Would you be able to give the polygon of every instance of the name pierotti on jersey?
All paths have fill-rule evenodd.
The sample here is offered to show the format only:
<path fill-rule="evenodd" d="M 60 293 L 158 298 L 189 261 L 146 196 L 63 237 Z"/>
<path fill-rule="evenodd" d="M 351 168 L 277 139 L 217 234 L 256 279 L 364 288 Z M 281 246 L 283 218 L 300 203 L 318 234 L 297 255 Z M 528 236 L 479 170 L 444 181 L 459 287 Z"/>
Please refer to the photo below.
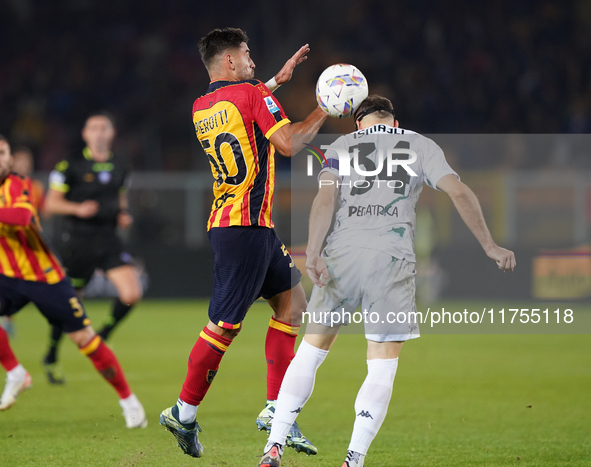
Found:
<path fill-rule="evenodd" d="M 194 123 L 195 129 L 198 136 L 203 135 L 208 132 L 214 130 L 223 125 L 229 122 L 227 109 L 223 109 L 210 116 L 199 120 Z"/>

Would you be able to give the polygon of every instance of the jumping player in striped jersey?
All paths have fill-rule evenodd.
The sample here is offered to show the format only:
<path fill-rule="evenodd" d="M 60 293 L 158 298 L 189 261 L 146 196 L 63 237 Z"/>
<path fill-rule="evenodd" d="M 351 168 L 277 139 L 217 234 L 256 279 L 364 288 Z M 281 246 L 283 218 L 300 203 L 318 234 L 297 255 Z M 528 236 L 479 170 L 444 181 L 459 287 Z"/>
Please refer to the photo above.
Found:
<path fill-rule="evenodd" d="M 188 372 L 177 404 L 163 411 L 160 420 L 175 437 L 184 452 L 194 457 L 202 456 L 203 448 L 197 437 L 196 413 L 217 371 L 223 355 L 239 332 L 248 309 L 259 296 L 265 298 L 273 310 L 265 342 L 267 365 L 267 404 L 256 420 L 259 430 L 270 430 L 274 411 L 274 405 L 284 374 L 294 354 L 294 346 L 302 315 L 307 305 L 300 279 L 301 275 L 284 246 L 275 233 L 271 216 L 275 181 L 275 150 L 290 158 L 319 131 L 328 114 L 318 107 L 303 122 L 292 124 L 271 92 L 279 85 L 289 80 L 296 65 L 306 59 L 308 45 L 303 46 L 267 85 L 253 78 L 255 66 L 251 58 L 246 34 L 241 29 L 227 28 L 210 31 L 199 43 L 201 57 L 212 80 L 206 93 L 193 104 L 193 118 L 196 134 L 209 160 L 213 176 L 214 200 L 207 226 L 209 239 L 214 252 L 214 288 L 209 307 L 209 320 L 189 356 Z M 288 433 L 287 445 L 309 454 L 317 454 L 317 449 L 302 434 L 295 422 Z"/>
<path fill-rule="evenodd" d="M 111 384 L 118 394 L 128 429 L 148 426 L 143 407 L 135 395 L 131 392 L 123 372 L 114 354 L 94 331 L 76 294 L 60 263 L 42 237 L 37 211 L 31 201 L 32 184 L 30 179 L 10 172 L 13 160 L 8 142 L 4 136 L 0 135 L 0 315 L 12 316 L 30 302 L 34 303 L 50 324 L 59 324 L 84 355 L 88 357 L 99 373 Z M 0 363 L 7 372 L 6 384 L 0 399 L 0 410 L 6 410 L 15 404 L 18 393 L 31 386 L 31 378 L 23 366 L 19 363 L 11 349 L 6 332 L 0 327 Z"/>

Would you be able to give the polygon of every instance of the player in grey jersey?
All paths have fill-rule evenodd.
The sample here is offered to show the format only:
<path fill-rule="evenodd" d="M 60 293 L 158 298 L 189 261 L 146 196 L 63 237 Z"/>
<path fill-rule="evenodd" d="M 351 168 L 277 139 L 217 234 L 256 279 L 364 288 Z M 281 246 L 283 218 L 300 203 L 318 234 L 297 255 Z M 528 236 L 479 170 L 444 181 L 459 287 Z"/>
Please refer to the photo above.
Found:
<path fill-rule="evenodd" d="M 399 128 L 389 99 L 372 94 L 361 103 L 355 114 L 356 132 L 340 137 L 326 152 L 326 161 L 319 175 L 319 190 L 311 209 L 306 269 L 315 285 L 308 307 L 309 322 L 305 336 L 284 378 L 275 410 L 275 418 L 260 466 L 279 467 L 287 432 L 312 393 L 316 372 L 335 340 L 341 325 L 346 325 L 361 302 L 368 345 L 367 355 L 368 373 L 355 402 L 356 417 L 351 440 L 343 467 L 360 467 L 386 415 L 398 362 L 398 356 L 404 341 L 419 337 L 415 303 L 415 259 L 413 239 L 416 220 L 415 208 L 424 183 L 449 195 L 464 221 L 480 243 L 488 257 L 495 261 L 502 271 L 513 271 L 516 264 L 514 253 L 495 244 L 487 227 L 477 198 L 448 164 L 440 147 L 433 141 L 417 133 Z M 339 204 L 333 229 L 322 252 L 321 248 L 331 223 L 337 200 Z"/>

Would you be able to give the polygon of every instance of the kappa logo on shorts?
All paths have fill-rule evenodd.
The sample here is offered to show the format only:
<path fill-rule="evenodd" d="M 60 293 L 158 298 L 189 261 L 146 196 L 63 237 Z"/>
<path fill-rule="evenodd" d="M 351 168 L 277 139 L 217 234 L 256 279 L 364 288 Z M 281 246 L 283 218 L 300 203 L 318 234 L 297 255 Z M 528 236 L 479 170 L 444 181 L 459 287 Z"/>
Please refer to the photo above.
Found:
<path fill-rule="evenodd" d="M 210 384 L 211 384 L 216 375 L 218 371 L 219 370 L 208 370 L 207 376 L 206 377 L 206 381 Z"/>

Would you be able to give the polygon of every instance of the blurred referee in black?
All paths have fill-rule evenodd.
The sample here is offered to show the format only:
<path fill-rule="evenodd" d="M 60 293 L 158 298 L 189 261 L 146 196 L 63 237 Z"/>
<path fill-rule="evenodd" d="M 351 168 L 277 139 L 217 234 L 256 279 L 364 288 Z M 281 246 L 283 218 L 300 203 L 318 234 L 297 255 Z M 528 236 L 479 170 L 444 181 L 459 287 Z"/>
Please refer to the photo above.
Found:
<path fill-rule="evenodd" d="M 105 340 L 142 296 L 142 287 L 136 269 L 131 263 L 132 257 L 124 251 L 121 241 L 117 235 L 117 228 L 128 229 L 134 221 L 128 211 L 127 187 L 129 168 L 125 160 L 111 151 L 116 132 L 114 118 L 110 113 L 101 111 L 89 115 L 82 131 L 82 138 L 86 144 L 82 152 L 58 163 L 50 176 L 50 185 L 44 208 L 48 214 L 64 215 L 63 226 L 58 244 L 63 263 L 74 287 L 79 291 L 87 284 L 97 268 L 103 270 L 110 281 L 115 285 L 118 295 L 114 302 L 110 318 L 98 333 Z M 48 380 L 54 384 L 61 384 L 65 381 L 57 362 L 57 352 L 62 333 L 61 327 L 53 324 L 49 349 L 43 361 Z"/>

